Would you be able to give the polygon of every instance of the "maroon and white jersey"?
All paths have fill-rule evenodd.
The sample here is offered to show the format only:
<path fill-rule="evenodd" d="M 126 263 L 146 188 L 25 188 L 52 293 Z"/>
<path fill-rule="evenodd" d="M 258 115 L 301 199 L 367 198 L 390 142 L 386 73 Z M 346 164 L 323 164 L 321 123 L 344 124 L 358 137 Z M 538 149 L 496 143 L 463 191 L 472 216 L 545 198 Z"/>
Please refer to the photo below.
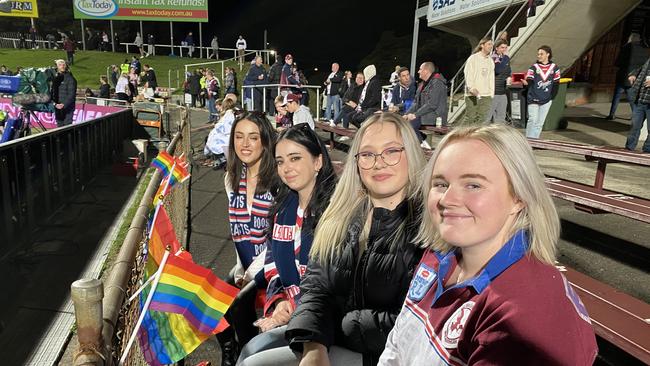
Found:
<path fill-rule="evenodd" d="M 444 254 L 428 251 L 423 257 L 411 283 L 404 305 L 390 334 L 378 365 L 569 365 L 573 366 L 592 365 L 598 352 L 594 332 L 585 308 L 578 296 L 562 274 L 555 268 L 527 255 L 528 241 L 526 233 L 520 231 L 502 247 L 477 276 L 462 283 L 444 289 L 457 264 L 457 252 Z"/>

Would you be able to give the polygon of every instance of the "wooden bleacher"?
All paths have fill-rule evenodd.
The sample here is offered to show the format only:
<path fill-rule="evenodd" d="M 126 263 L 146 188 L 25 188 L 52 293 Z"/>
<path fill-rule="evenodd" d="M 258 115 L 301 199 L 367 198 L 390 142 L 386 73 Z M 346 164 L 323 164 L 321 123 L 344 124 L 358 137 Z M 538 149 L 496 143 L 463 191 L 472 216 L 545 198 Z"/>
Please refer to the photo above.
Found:
<path fill-rule="evenodd" d="M 597 161 L 597 168 L 593 186 L 569 181 L 556 177 L 547 177 L 547 183 L 550 193 L 554 196 L 574 203 L 577 209 L 591 213 L 612 213 L 650 223 L 650 200 L 607 190 L 603 188 L 607 164 L 616 163 L 624 163 L 650 167 L 650 154 L 641 153 L 617 148 L 580 144 L 560 141 L 533 139 L 529 139 L 529 143 L 534 149 L 555 151 L 565 153 L 583 155 L 587 161 Z"/>

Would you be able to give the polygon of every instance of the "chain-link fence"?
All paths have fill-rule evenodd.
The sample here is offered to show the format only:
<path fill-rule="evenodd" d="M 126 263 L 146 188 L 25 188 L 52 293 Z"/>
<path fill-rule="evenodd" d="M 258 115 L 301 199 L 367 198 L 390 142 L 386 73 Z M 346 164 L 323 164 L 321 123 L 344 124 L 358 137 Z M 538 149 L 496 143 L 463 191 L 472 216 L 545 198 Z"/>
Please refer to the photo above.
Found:
<path fill-rule="evenodd" d="M 145 242 L 144 237 L 144 229 L 138 244 L 130 275 L 125 290 L 124 300 L 116 323 L 111 345 L 113 364 L 117 364 L 117 360 L 119 360 L 140 315 L 138 298 L 127 304 L 128 300 L 142 284 L 143 272 L 145 264 L 145 260 L 143 256 Z M 164 206 L 175 229 L 177 238 L 182 245 L 186 246 L 188 223 L 189 183 L 177 184 L 165 199 Z M 170 105 L 166 112 L 170 114 L 170 121 L 178 123 L 180 137 L 172 139 L 169 152 L 176 156 L 183 154 L 187 157 L 191 157 L 191 150 L 189 116 L 185 108 Z M 147 365 L 144 359 L 137 340 L 133 345 L 125 362 L 125 366 Z"/>

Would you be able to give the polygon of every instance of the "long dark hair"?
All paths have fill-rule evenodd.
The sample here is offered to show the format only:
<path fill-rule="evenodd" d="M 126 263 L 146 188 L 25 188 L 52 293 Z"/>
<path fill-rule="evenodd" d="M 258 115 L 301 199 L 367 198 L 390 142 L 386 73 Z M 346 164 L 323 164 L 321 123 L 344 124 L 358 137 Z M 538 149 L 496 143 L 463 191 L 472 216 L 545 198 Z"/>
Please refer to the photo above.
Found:
<path fill-rule="evenodd" d="M 246 120 L 255 124 L 259 129 L 263 149 L 261 158 L 257 184 L 255 194 L 275 190 L 278 184 L 278 180 L 273 149 L 273 145 L 276 136 L 276 132 L 264 114 L 259 112 L 250 112 L 246 113 L 242 110 L 236 107 L 235 112 L 236 118 L 232 126 L 229 142 L 228 153 L 227 173 L 230 179 L 230 185 L 233 192 L 237 192 L 243 167 L 243 163 L 237 155 L 235 149 L 235 129 L 239 122 Z"/>
<path fill-rule="evenodd" d="M 275 156 L 275 148 L 280 141 L 286 139 L 301 145 L 309 152 L 312 157 L 317 158 L 320 154 L 322 157 L 322 166 L 316 178 L 316 182 L 309 201 L 308 205 L 305 209 L 305 213 L 306 217 L 313 216 L 316 218 L 313 222 L 311 230 L 315 228 L 319 218 L 329 203 L 330 198 L 336 186 L 337 178 L 330 159 L 329 155 L 325 146 L 314 131 L 310 128 L 308 124 L 302 123 L 282 131 L 278 137 L 276 143 L 273 148 L 273 156 Z M 269 217 L 272 221 L 280 210 L 284 201 L 292 190 L 285 184 L 280 184 L 273 204 L 270 210 Z"/>

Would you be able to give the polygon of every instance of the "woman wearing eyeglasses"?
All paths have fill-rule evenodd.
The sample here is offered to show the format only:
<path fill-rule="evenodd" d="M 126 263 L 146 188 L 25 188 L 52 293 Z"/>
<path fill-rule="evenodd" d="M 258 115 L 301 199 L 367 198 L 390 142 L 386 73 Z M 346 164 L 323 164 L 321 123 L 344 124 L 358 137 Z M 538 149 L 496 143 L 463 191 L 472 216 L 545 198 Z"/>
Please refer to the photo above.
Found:
<path fill-rule="evenodd" d="M 389 112 L 371 116 L 362 124 L 351 147 L 345 167 L 329 205 L 322 216 L 316 230 L 306 274 L 301 283 L 301 301 L 290 320 L 285 335 L 291 346 L 269 350 L 259 354 L 254 363 L 247 360 L 243 365 L 361 365 L 367 362 L 375 364 L 384 348 L 387 337 L 401 308 L 413 271 L 423 252 L 412 242 L 420 209 L 418 176 L 425 161 L 413 129 L 398 116 Z"/>
<path fill-rule="evenodd" d="M 255 303 L 257 288 L 266 288 L 263 272 L 264 251 L 266 247 L 266 232 L 269 225 L 268 216 L 278 182 L 275 161 L 272 150 L 276 135 L 272 126 L 262 113 L 254 112 L 239 114 L 235 111 L 237 117 L 232 126 L 228 150 L 228 160 L 225 178 L 225 186 L 229 201 L 229 217 L 231 233 L 237 253 L 237 263 L 226 281 L 242 289 L 226 314 L 226 318 L 232 327 L 217 335 L 222 351 L 222 365 L 233 365 L 238 357 L 238 345 L 242 346 L 259 333 L 253 323 L 257 318 Z"/>

